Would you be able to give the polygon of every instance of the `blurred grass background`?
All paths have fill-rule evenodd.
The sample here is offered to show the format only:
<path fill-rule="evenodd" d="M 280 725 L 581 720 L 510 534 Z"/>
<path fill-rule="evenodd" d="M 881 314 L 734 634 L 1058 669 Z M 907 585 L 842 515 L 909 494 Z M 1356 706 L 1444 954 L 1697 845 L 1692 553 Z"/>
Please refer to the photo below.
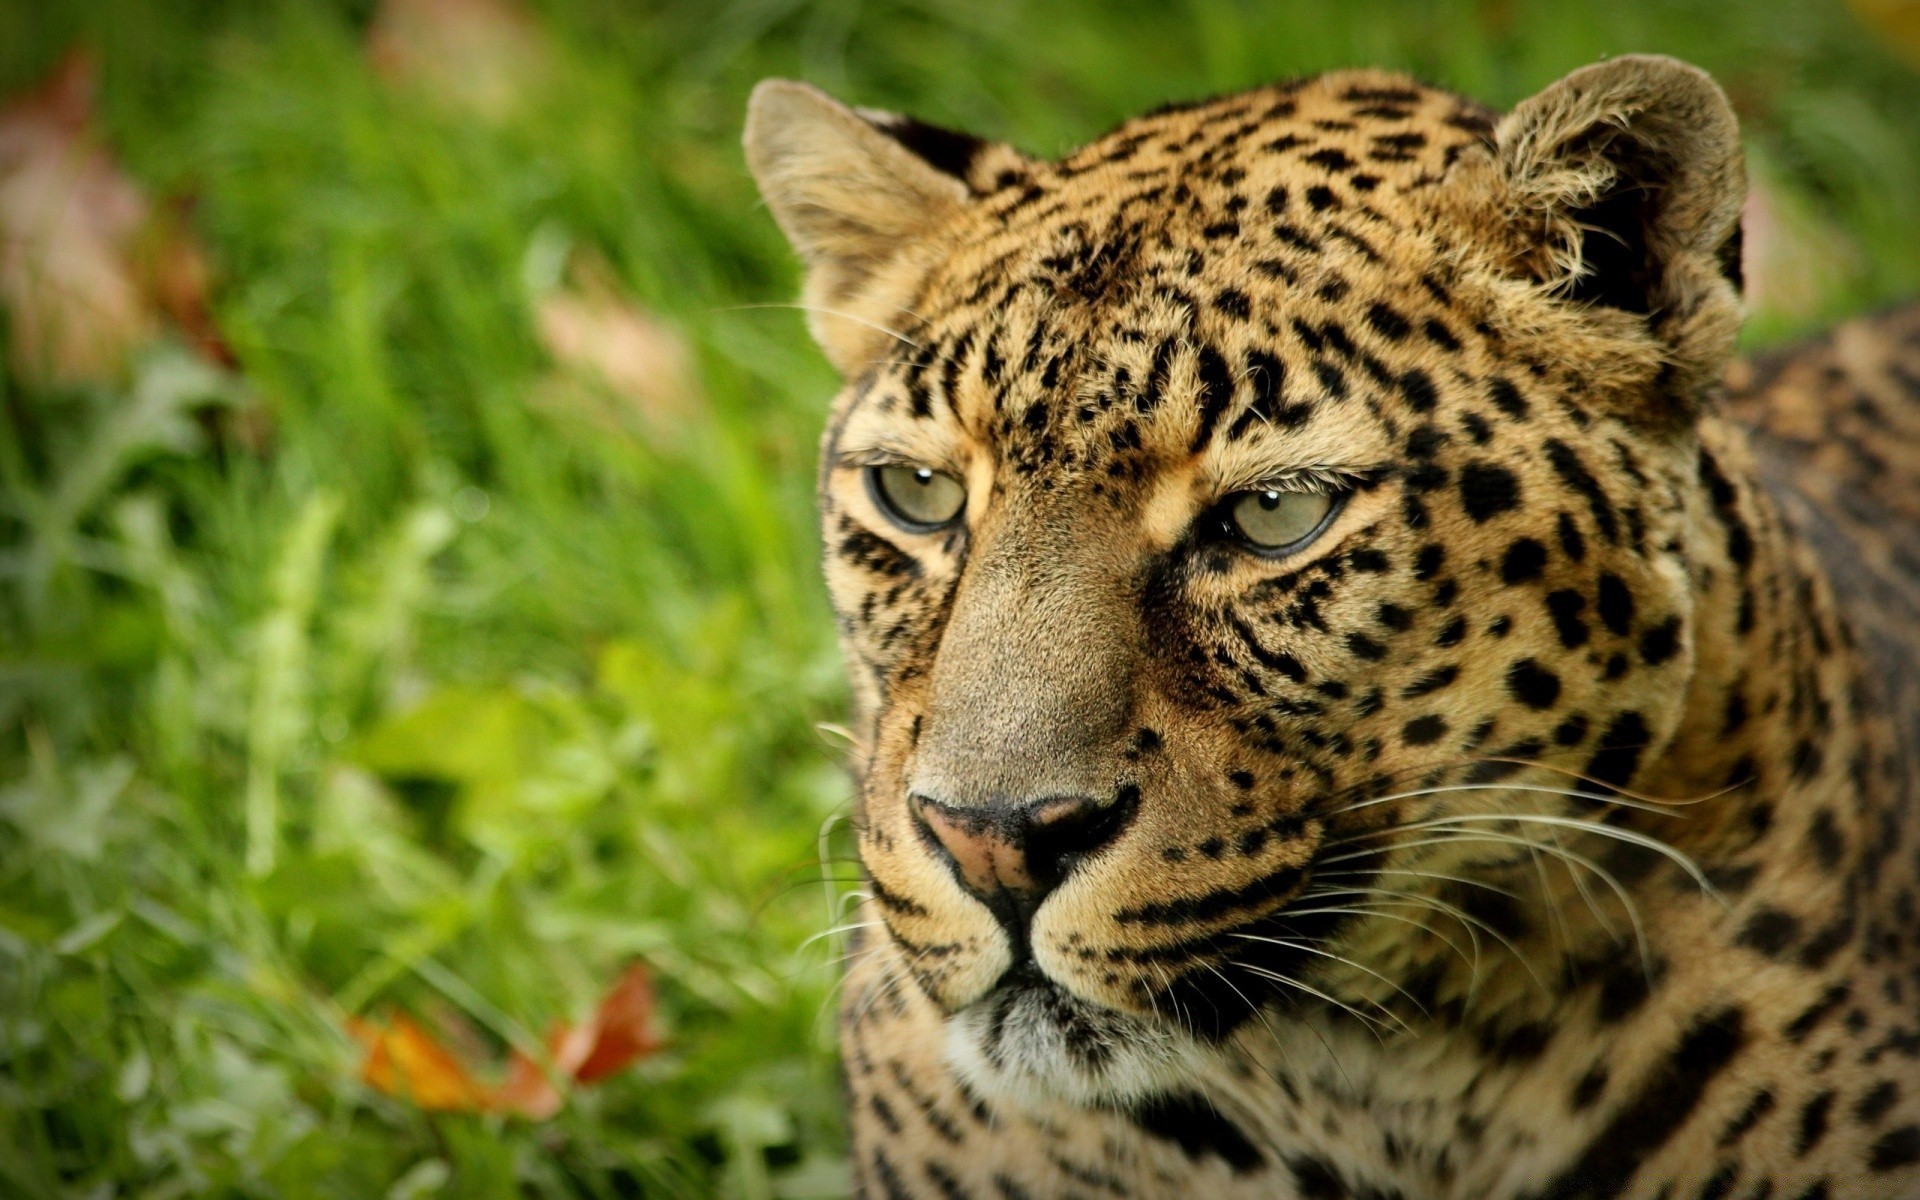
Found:
<path fill-rule="evenodd" d="M 736 0 L 638 5 L 607 0 L 113 0 L 0 6 L 0 95 L 39 87 L 76 46 L 93 56 L 98 92 L 80 145 L 101 150 L 148 202 L 137 235 L 191 247 L 185 284 L 201 315 L 135 321 L 121 352 L 51 367 L 26 338 L 33 288 L 13 280 L 0 452 L 0 1197 L 806 1196 L 843 1189 L 830 1019 L 829 922 L 848 885 L 842 832 L 838 668 L 817 570 L 810 497 L 812 449 L 834 381 L 788 308 L 796 273 L 741 164 L 736 139 L 746 89 L 773 73 L 1055 154 L 1146 106 L 1344 64 L 1399 66 L 1503 106 L 1605 53 L 1663 50 L 1712 69 L 1742 110 L 1760 194 L 1749 216 L 1759 342 L 1920 289 L 1920 106 L 1911 5 L 1623 0 L 941 3 L 930 0 Z M 475 1063 L 538 1047 L 553 1021 L 579 1021 L 631 961 L 651 966 L 667 1049 L 570 1096 L 552 1118 L 437 1110 L 368 1086 L 348 1018 L 412 1012 Z M 0 119 L 0 227 L 22 160 Z"/>

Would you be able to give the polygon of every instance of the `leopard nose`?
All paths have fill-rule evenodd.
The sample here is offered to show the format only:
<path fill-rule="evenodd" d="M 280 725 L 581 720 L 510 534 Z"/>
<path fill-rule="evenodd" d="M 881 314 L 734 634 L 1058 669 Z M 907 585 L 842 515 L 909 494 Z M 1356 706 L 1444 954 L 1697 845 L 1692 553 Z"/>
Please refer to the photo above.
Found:
<path fill-rule="evenodd" d="M 1114 801 L 1104 803 L 1087 797 L 1050 797 L 1018 804 L 957 807 L 920 794 L 913 797 L 914 813 L 921 826 L 943 852 L 963 887 L 989 903 L 1008 897 L 1031 905 L 1054 889 L 1080 861 L 1112 842 L 1129 822 L 1138 801 L 1138 788 L 1126 787 Z"/>

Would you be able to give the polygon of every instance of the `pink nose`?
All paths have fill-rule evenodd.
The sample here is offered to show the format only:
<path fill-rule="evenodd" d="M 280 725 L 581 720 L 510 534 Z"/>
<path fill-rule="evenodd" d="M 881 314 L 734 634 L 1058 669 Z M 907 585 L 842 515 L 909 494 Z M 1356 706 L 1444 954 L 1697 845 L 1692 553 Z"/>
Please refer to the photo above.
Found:
<path fill-rule="evenodd" d="M 984 900 L 1006 892 L 1025 900 L 1035 900 L 1052 890 L 1079 861 L 1111 841 L 1125 825 L 1138 792 L 1127 788 L 1122 803 L 1104 804 L 1085 797 L 1052 797 L 1024 804 L 958 808 L 924 796 L 913 796 L 914 811 L 925 830 L 945 853 L 962 885 Z"/>

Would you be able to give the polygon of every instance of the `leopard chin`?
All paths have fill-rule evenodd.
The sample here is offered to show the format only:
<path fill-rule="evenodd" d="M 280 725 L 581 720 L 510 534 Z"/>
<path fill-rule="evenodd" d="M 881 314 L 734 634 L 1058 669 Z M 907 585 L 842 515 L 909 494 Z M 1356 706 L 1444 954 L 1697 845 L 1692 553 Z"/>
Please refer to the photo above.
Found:
<path fill-rule="evenodd" d="M 1030 1105 L 1037 1099 L 1087 1108 L 1129 1108 L 1180 1087 L 1213 1067 L 1219 1052 L 1170 1022 L 1116 1011 L 1079 998 L 1034 969 L 1013 972 L 984 997 L 947 1018 L 947 1060 L 972 1090 L 989 1100 Z"/>

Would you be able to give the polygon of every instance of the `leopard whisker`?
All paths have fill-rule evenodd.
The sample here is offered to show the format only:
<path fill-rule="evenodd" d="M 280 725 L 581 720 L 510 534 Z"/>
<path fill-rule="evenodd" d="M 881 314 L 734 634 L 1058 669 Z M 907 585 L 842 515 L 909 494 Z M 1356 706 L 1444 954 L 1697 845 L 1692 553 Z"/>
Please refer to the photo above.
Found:
<path fill-rule="evenodd" d="M 1378 1029 L 1383 1023 L 1377 1018 L 1370 1017 L 1353 1006 L 1290 976 L 1251 964 L 1229 959 L 1226 964 L 1249 973 L 1296 989 L 1350 1014 L 1367 1026 L 1384 1046 L 1384 1039 L 1380 1037 Z M 1399 1018 L 1388 1010 L 1382 1010 L 1405 1031 L 1412 1032 Z"/>
<path fill-rule="evenodd" d="M 1511 792 L 1534 793 L 1585 800 L 1676 817 L 1685 817 L 1684 813 L 1675 813 L 1654 803 L 1591 792 L 1523 783 L 1489 783 L 1485 784 L 1449 784 L 1389 794 L 1358 802 L 1317 815 L 1323 819 L 1330 819 L 1374 806 L 1400 801 L 1454 793 L 1477 792 Z"/>
<path fill-rule="evenodd" d="M 1472 823 L 1529 823 L 1588 832 L 1652 851 L 1672 861 L 1690 876 L 1705 894 L 1724 905 L 1726 901 L 1692 858 L 1662 841 L 1639 832 L 1582 819 L 1542 814 L 1462 814 L 1401 824 L 1358 833 L 1333 841 L 1328 845 L 1344 845 L 1394 833 Z"/>
<path fill-rule="evenodd" d="M 1635 938 L 1644 968 L 1650 973 L 1652 969 L 1652 960 L 1638 911 L 1626 890 L 1616 877 L 1589 858 L 1576 852 L 1555 846 L 1546 846 L 1518 835 L 1478 829 L 1468 829 L 1420 844 L 1440 844 L 1452 840 L 1469 840 L 1523 846 L 1531 853 L 1544 852 L 1587 868 L 1607 883 L 1625 907 L 1634 930 Z M 1447 818 L 1418 824 L 1423 827 L 1445 830 L 1455 829 L 1468 818 Z M 1526 820 L 1524 814 L 1509 818 L 1489 818 L 1500 820 Z"/>
<path fill-rule="evenodd" d="M 1324 957 L 1351 967 L 1384 983 L 1409 1001 L 1423 1016 L 1432 1017 L 1430 1011 L 1414 997 L 1386 976 L 1342 955 L 1296 940 L 1272 938 L 1255 934 L 1236 932 L 1232 936 L 1240 939 L 1278 946 Z"/>
<path fill-rule="evenodd" d="M 1439 911 L 1461 923 L 1471 931 L 1476 928 L 1495 940 L 1519 961 L 1543 993 L 1549 992 L 1546 983 L 1530 959 L 1505 935 L 1484 920 L 1437 897 L 1420 893 L 1398 892 L 1388 889 L 1357 887 L 1349 889 L 1355 895 L 1374 895 L 1396 902 L 1421 905 Z M 1435 837 L 1429 844 L 1438 844 L 1448 839 Z M 1478 939 L 1474 938 L 1477 953 Z"/>
<path fill-rule="evenodd" d="M 1471 956 L 1461 949 L 1459 944 L 1427 923 L 1365 905 L 1353 905 L 1334 907 L 1297 910 L 1299 915 L 1359 915 L 1394 921 L 1414 927 L 1441 941 L 1468 965 L 1473 979 L 1477 982 L 1480 959 L 1479 935 L 1470 925 L 1465 927 L 1473 952 Z M 1421 903 L 1420 898 L 1411 895 L 1394 897 L 1394 903 Z M 1289 910 L 1285 915 L 1293 915 L 1296 910 Z"/>

